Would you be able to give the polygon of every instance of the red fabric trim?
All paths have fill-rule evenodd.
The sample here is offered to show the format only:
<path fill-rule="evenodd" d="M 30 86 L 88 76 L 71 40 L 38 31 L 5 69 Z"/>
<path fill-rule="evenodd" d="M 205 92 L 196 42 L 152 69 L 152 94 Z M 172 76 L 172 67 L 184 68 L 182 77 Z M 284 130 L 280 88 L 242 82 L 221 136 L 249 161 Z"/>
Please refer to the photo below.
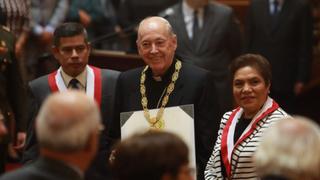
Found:
<path fill-rule="evenodd" d="M 227 176 L 230 177 L 231 177 L 231 167 L 230 163 L 228 159 L 228 148 L 227 144 L 229 129 L 236 114 L 240 109 L 240 107 L 237 108 L 237 109 L 233 111 L 228 120 L 225 127 L 224 127 L 222 135 L 221 144 L 221 154 L 224 165 L 226 169 Z"/>
<path fill-rule="evenodd" d="M 57 71 L 55 71 L 51 73 L 48 75 L 48 83 L 50 88 L 52 92 L 54 92 L 58 91 L 58 86 L 57 86 L 55 77 L 57 73 Z"/>
<path fill-rule="evenodd" d="M 227 175 L 230 179 L 231 177 L 231 165 L 228 159 L 228 149 L 227 144 L 229 128 L 231 124 L 233 119 L 236 114 L 240 109 L 241 108 L 237 108 L 231 115 L 228 120 L 226 125 L 223 131 L 222 138 L 221 149 L 221 153 L 225 167 L 226 167 Z M 234 146 L 234 149 L 231 151 L 234 151 L 235 147 L 236 147 L 249 136 L 251 135 L 256 128 L 256 126 L 258 122 L 269 114 L 273 112 L 280 107 L 279 106 L 274 100 L 272 103 L 272 106 L 263 113 L 255 120 L 250 129 L 247 133 L 238 140 Z"/>
<path fill-rule="evenodd" d="M 253 132 L 256 128 L 256 126 L 258 122 L 269 114 L 273 112 L 278 108 L 279 108 L 279 106 L 274 100 L 272 103 L 272 106 L 259 116 L 252 125 L 250 130 L 243 136 L 237 141 L 234 147 L 235 147 L 245 139 L 251 134 L 253 133 Z"/>
<path fill-rule="evenodd" d="M 94 79 L 94 97 L 96 101 L 100 108 L 101 103 L 102 91 L 102 84 L 101 69 L 93 66 L 90 66 L 93 70 L 95 78 Z"/>

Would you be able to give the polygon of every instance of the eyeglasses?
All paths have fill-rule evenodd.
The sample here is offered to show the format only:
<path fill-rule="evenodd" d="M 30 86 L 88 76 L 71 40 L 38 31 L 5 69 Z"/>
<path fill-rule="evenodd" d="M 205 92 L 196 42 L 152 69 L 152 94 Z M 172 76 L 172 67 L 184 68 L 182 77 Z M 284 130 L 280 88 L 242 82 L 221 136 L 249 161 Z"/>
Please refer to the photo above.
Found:
<path fill-rule="evenodd" d="M 74 51 L 75 50 L 77 54 L 80 54 L 86 51 L 87 50 L 87 46 L 85 45 L 77 45 L 79 46 L 74 46 L 62 47 L 60 50 L 61 54 L 68 55 L 72 55 Z"/>

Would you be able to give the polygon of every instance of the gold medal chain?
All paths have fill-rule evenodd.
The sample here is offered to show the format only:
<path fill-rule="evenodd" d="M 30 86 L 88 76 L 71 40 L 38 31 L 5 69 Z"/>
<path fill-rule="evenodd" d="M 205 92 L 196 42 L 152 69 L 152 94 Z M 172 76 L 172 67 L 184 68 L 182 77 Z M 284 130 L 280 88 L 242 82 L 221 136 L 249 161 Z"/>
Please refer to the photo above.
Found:
<path fill-rule="evenodd" d="M 146 89 L 145 84 L 146 76 L 146 72 L 149 67 L 150 66 L 146 66 L 143 70 L 141 74 L 140 83 L 141 102 L 144 112 L 144 116 L 149 123 L 152 128 L 162 129 L 164 126 L 164 121 L 162 118 L 164 111 L 164 109 L 167 104 L 168 103 L 170 94 L 172 93 L 175 87 L 175 84 L 179 76 L 179 73 L 182 66 L 181 61 L 177 60 L 175 64 L 175 70 L 171 78 L 171 82 L 169 84 L 167 88 L 166 93 L 161 102 L 161 106 L 158 112 L 157 113 L 155 118 L 150 118 L 150 113 L 148 109 L 148 100 L 146 96 Z"/>

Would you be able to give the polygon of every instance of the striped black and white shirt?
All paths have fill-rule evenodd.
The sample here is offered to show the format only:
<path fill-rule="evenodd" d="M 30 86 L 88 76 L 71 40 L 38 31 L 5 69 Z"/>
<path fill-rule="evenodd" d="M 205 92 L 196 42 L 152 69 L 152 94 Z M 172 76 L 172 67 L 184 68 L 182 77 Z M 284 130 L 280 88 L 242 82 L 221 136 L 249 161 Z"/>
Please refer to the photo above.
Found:
<path fill-rule="evenodd" d="M 218 132 L 218 137 L 212 154 L 207 164 L 205 172 L 205 180 L 228 179 L 257 179 L 255 168 L 252 158 L 255 151 L 265 130 L 280 119 L 288 115 L 285 111 L 280 108 L 277 103 L 270 98 L 268 98 L 262 109 L 258 112 L 240 137 L 237 142 L 233 142 L 236 123 L 243 113 L 243 108 L 238 108 L 232 111 L 225 113 L 221 119 L 220 128 Z"/>

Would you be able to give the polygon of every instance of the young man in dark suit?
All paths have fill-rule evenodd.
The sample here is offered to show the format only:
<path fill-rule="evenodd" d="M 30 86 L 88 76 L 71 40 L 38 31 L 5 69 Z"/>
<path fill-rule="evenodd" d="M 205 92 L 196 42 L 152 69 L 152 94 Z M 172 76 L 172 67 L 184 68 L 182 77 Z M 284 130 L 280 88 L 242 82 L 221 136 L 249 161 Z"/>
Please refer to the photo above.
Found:
<path fill-rule="evenodd" d="M 310 67 L 312 59 L 312 19 L 310 6 L 306 0 L 252 0 L 248 9 L 247 22 L 245 27 L 246 31 L 246 51 L 252 53 L 258 53 L 264 56 L 269 60 L 272 67 L 272 77 L 271 95 L 284 109 L 287 113 L 294 113 L 296 96 L 300 94 L 310 75 Z"/>
<path fill-rule="evenodd" d="M 91 49 L 90 44 L 87 39 L 87 34 L 83 26 L 77 23 L 65 23 L 56 28 L 54 34 L 52 51 L 55 57 L 61 65 L 57 71 L 34 80 L 29 83 L 30 91 L 30 100 L 28 120 L 28 129 L 27 142 L 24 157 L 24 162 L 33 161 L 38 155 L 37 139 L 35 135 L 34 126 L 35 117 L 41 105 L 46 97 L 52 93 L 58 91 L 66 91 L 67 89 L 74 88 L 83 91 L 97 102 L 100 108 L 104 126 L 108 127 L 110 121 L 114 119 L 114 97 L 116 88 L 116 84 L 119 72 L 108 70 L 104 70 L 88 65 L 90 51 Z M 89 179 L 104 179 L 108 176 L 106 168 L 106 161 L 110 144 L 105 131 L 102 131 L 100 138 L 100 145 L 98 153 L 92 166 L 86 174 Z"/>
<path fill-rule="evenodd" d="M 203 177 L 204 168 L 209 157 L 214 144 L 219 126 L 219 116 L 220 115 L 215 89 L 210 78 L 211 74 L 205 70 L 180 61 L 174 56 L 177 45 L 177 38 L 173 31 L 171 26 L 168 21 L 160 17 L 150 17 L 142 21 L 139 26 L 138 31 L 137 47 L 140 55 L 148 66 L 127 71 L 121 74 L 119 78 L 119 85 L 117 89 L 117 105 L 119 112 L 123 112 L 159 108 L 163 106 L 168 107 L 190 104 L 194 104 L 195 128 L 195 140 L 197 171 L 199 177 Z M 110 130 L 111 136 L 116 139 L 120 138 L 120 120 L 113 122 L 113 125 Z M 150 122 L 146 117 L 146 121 Z M 156 117 L 160 119 L 163 117 Z"/>
<path fill-rule="evenodd" d="M 14 179 L 25 180 L 83 180 L 84 172 L 89 166 L 97 151 L 99 135 L 99 128 L 101 128 L 101 117 L 99 113 L 99 109 L 96 103 L 92 98 L 87 96 L 84 92 L 78 91 L 70 91 L 68 92 L 60 92 L 52 94 L 43 104 L 37 116 L 36 125 L 37 137 L 39 142 L 40 156 L 32 163 L 7 174 L 0 178 L 2 180 L 10 180 Z"/>

